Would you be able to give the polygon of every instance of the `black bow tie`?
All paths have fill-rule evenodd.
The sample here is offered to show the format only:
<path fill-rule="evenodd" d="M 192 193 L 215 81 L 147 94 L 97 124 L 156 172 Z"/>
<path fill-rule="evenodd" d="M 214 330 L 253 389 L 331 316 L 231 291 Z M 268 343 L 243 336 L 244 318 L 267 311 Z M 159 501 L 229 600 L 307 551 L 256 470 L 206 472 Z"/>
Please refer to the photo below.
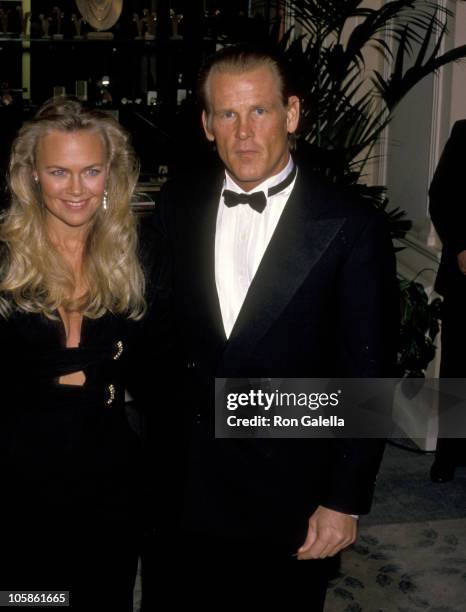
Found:
<path fill-rule="evenodd" d="M 246 193 L 236 193 L 227 189 L 222 192 L 226 207 L 233 207 L 239 204 L 248 204 L 251 208 L 260 213 L 262 213 L 266 206 L 267 200 L 264 191 L 255 192 L 250 194 Z"/>
<path fill-rule="evenodd" d="M 251 208 L 260 213 L 262 213 L 266 206 L 267 202 L 267 198 L 264 192 L 260 191 L 251 193 L 237 193 L 227 189 L 225 189 L 222 193 L 226 207 L 233 207 L 239 204 L 248 204 Z M 294 180 L 296 173 L 296 166 L 294 166 L 292 170 L 282 182 L 268 190 L 268 198 L 279 193 L 285 189 Z"/>

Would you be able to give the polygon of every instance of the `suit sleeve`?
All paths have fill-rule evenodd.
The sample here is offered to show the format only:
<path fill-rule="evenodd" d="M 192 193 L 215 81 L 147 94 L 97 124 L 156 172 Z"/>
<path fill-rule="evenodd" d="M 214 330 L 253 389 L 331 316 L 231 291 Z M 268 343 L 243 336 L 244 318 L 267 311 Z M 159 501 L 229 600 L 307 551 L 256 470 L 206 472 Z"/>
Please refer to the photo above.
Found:
<path fill-rule="evenodd" d="M 399 313 L 394 251 L 385 219 L 378 215 L 368 222 L 355 241 L 342 271 L 338 295 L 339 305 L 339 330 L 343 348 L 343 360 L 348 378 L 378 378 L 394 376 L 394 370 L 399 323 Z M 326 493 L 321 505 L 349 514 L 364 514 L 370 510 L 376 479 L 383 453 L 384 441 L 377 439 L 337 439 L 332 442 L 332 463 Z M 387 405 L 391 406 L 389 397 Z"/>
<path fill-rule="evenodd" d="M 431 184 L 429 192 L 430 199 L 429 210 L 433 224 L 444 246 L 455 255 L 466 249 L 466 206 L 464 200 L 465 183 L 464 178 L 464 165 L 463 161 L 466 150 L 466 121 L 458 121 L 455 125 L 442 153 Z"/>

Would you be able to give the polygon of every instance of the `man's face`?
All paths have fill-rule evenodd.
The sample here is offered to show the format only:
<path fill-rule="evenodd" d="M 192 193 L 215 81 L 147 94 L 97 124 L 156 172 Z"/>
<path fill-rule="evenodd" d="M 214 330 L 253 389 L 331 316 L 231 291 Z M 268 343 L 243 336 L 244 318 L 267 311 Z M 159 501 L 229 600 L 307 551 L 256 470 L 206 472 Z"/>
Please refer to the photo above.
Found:
<path fill-rule="evenodd" d="M 249 191 L 268 178 L 278 173 L 286 166 L 289 157 L 288 134 L 296 130 L 299 117 L 299 99 L 294 96 L 289 97 L 287 107 L 283 104 L 277 77 L 269 66 L 265 65 L 243 73 L 229 72 L 219 72 L 211 74 L 207 83 L 207 88 L 210 110 L 209 115 L 204 111 L 202 117 L 205 134 L 210 141 L 215 141 L 219 155 L 232 178 L 245 191 Z"/>

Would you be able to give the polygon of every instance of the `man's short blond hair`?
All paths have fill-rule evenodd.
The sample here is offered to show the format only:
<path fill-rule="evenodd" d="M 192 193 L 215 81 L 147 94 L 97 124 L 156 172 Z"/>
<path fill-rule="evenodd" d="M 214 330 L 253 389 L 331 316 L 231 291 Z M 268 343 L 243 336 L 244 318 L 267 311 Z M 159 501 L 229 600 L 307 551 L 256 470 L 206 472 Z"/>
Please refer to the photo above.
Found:
<path fill-rule="evenodd" d="M 291 84 L 290 71 L 282 57 L 272 51 L 241 45 L 237 45 L 224 48 L 209 58 L 201 69 L 198 80 L 198 99 L 203 110 L 210 114 L 209 93 L 209 84 L 212 74 L 225 72 L 238 73 L 248 72 L 263 67 L 268 67 L 276 77 L 284 107 L 288 104 L 289 97 L 294 94 Z"/>

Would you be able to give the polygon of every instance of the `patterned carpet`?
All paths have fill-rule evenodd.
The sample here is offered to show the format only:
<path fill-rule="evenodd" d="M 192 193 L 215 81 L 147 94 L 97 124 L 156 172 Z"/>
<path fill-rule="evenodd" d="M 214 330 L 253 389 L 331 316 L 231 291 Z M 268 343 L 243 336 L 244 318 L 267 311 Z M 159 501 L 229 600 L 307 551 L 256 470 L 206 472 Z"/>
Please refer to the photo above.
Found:
<path fill-rule="evenodd" d="M 326 612 L 466 612 L 466 467 L 458 468 L 454 482 L 438 485 L 429 481 L 429 471 L 433 458 L 432 454 L 420 454 L 389 445 L 386 450 L 378 480 L 372 512 L 366 517 L 361 517 L 359 537 L 356 544 L 342 555 L 340 574 L 333 582 L 327 596 Z"/>
<path fill-rule="evenodd" d="M 403 523 L 362 528 L 357 544 L 343 556 L 340 576 L 334 580 L 327 596 L 326 612 L 466 612 L 466 519 L 455 519 L 418 523 Z"/>

